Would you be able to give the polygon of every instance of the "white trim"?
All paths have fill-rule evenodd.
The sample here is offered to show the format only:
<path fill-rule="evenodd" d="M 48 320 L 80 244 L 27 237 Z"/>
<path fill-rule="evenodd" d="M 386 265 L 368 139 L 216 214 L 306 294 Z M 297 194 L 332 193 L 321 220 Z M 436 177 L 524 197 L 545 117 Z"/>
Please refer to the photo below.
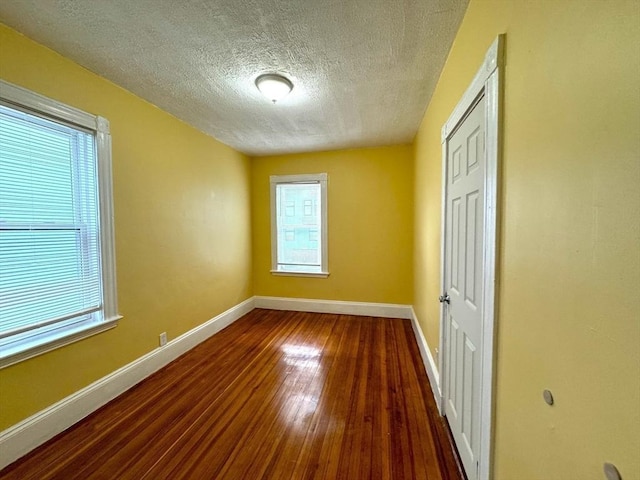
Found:
<path fill-rule="evenodd" d="M 319 173 L 317 174 L 307 174 L 285 175 L 274 175 L 270 176 L 270 183 L 316 183 L 324 181 L 325 183 L 328 179 L 328 173 Z"/>
<path fill-rule="evenodd" d="M 495 351 L 494 337 L 496 329 L 495 290 L 497 259 L 498 191 L 500 148 L 501 98 L 504 61 L 504 42 L 505 34 L 500 34 L 488 50 L 482 65 L 442 129 L 441 137 L 442 145 L 442 199 L 441 252 L 441 288 L 444 294 L 445 278 L 446 188 L 447 141 L 480 97 L 485 97 L 486 159 L 484 190 L 484 218 L 483 293 L 481 364 L 480 421 L 481 423 L 478 474 L 478 480 L 489 480 L 492 474 L 493 424 Z M 442 378 L 441 385 L 442 394 L 439 409 L 443 413 L 447 387 L 447 371 L 446 352 L 448 348 L 445 340 L 444 329 L 445 312 L 443 303 L 440 309 L 440 362 Z"/>
<path fill-rule="evenodd" d="M 52 99 L 0 79 L 0 96 L 7 101 L 20 107 L 25 107 L 37 113 L 43 113 L 51 117 L 89 129 L 93 131 L 99 131 L 99 117 L 85 112 Z"/>
<path fill-rule="evenodd" d="M 440 379 L 438 369 L 430 350 L 429 346 L 420 326 L 415 311 L 411 309 L 412 316 L 411 320 L 414 333 L 429 380 L 434 397 L 439 412 L 442 416 L 443 412 L 441 408 L 442 400 L 442 391 L 440 385 Z"/>
<path fill-rule="evenodd" d="M 321 250 L 322 257 L 321 262 L 321 268 L 322 272 L 326 272 L 327 276 L 329 275 L 328 254 L 328 178 L 328 174 L 324 173 L 320 174 L 321 182 L 321 206 L 322 210 L 321 215 L 321 239 L 322 243 Z"/>
<path fill-rule="evenodd" d="M 33 449 L 74 424 L 186 352 L 254 309 L 254 301 L 252 297 L 222 313 L 201 325 L 172 340 L 165 345 L 152 351 L 73 394 L 50 406 L 0 433 L 0 470 Z"/>
<path fill-rule="evenodd" d="M 484 92 L 487 80 L 492 76 L 495 71 L 504 66 L 504 53 L 503 55 L 504 34 L 500 34 L 489 48 L 486 54 L 482 65 L 443 127 L 441 133 L 441 143 L 444 144 L 468 112 L 470 106 L 478 96 Z"/>
<path fill-rule="evenodd" d="M 99 208 L 101 263 L 103 312 L 105 321 L 121 318 L 118 311 L 115 250 L 114 216 L 113 197 L 111 136 L 109 129 L 109 121 L 102 117 L 96 117 L 97 128 L 96 132 Z"/>
<path fill-rule="evenodd" d="M 255 308 L 321 313 L 342 314 L 390 318 L 412 319 L 412 309 L 410 305 L 345 301 L 307 299 L 260 296 L 254 296 Z"/>
<path fill-rule="evenodd" d="M 482 344 L 483 354 L 481 405 L 481 420 L 485 426 L 481 431 L 481 446 L 479 465 L 479 480 L 489 480 L 492 475 L 493 422 L 495 357 L 496 310 L 495 305 L 496 298 L 495 293 L 497 270 L 499 179 L 500 146 L 501 138 L 500 126 L 501 120 L 504 56 L 504 35 L 500 35 L 496 41 L 496 55 L 493 60 L 496 66 L 487 80 L 485 88 L 487 116 L 486 121 L 486 144 L 485 211 L 484 247 L 483 312 L 484 323 Z"/>
<path fill-rule="evenodd" d="M 281 175 L 274 175 L 270 176 L 270 203 L 271 237 L 271 272 L 273 275 L 288 276 L 301 276 L 327 278 L 329 274 L 328 261 L 328 196 L 327 192 L 328 184 L 328 173 L 319 173 L 317 174 Z M 277 245 L 277 216 L 276 193 L 277 185 L 285 183 L 319 183 L 321 187 L 321 229 L 321 272 L 288 272 L 278 270 Z"/>
<path fill-rule="evenodd" d="M 315 273 L 311 272 L 288 272 L 273 270 L 271 270 L 270 273 L 276 276 L 283 276 L 306 277 L 313 277 L 326 278 L 330 275 L 329 272 L 319 272 Z"/>
<path fill-rule="evenodd" d="M 34 343 L 27 348 L 14 353 L 8 354 L 0 358 L 0 369 L 4 368 L 22 361 L 42 354 L 111 329 L 117 326 L 120 315 L 105 321 L 82 325 L 70 331 L 65 331 L 63 336 L 48 338 L 45 342 L 39 343 Z"/>

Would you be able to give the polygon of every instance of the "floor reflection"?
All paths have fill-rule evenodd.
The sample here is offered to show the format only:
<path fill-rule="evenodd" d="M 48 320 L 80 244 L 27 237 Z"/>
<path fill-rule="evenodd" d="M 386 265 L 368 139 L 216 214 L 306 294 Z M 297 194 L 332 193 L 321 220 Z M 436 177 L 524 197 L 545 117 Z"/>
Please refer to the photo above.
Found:
<path fill-rule="evenodd" d="M 284 354 L 284 360 L 287 365 L 307 369 L 316 369 L 319 365 L 319 359 L 321 354 L 321 350 L 313 346 L 296 344 L 284 344 L 281 348 Z"/>
<path fill-rule="evenodd" d="M 284 362 L 288 366 L 287 373 L 287 383 L 291 382 L 292 386 L 291 393 L 286 399 L 281 411 L 281 418 L 288 428 L 300 433 L 305 433 L 308 427 L 308 423 L 316 412 L 324 383 L 325 373 L 321 361 L 321 349 L 311 345 L 299 344 L 283 344 L 281 348 Z"/>

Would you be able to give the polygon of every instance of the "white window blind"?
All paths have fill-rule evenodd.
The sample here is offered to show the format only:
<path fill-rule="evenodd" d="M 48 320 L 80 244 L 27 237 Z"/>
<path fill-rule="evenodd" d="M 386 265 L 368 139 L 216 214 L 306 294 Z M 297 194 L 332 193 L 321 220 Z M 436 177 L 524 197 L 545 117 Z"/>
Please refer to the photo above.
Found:
<path fill-rule="evenodd" d="M 94 136 L 90 133 L 0 105 L 0 339 L 61 322 L 84 321 L 101 307 L 101 290 L 99 260 L 99 237 Z"/>
<path fill-rule="evenodd" d="M 83 338 L 80 333 L 88 331 L 106 320 L 104 302 L 105 298 L 101 222 L 101 210 L 97 131 L 42 114 L 12 102 L 1 102 L 0 107 L 0 362 L 1 367 L 74 340 L 61 341 L 64 337 Z M 15 93 L 21 99 L 32 100 L 38 106 L 55 102 L 9 84 L 0 84 L 3 93 Z M 68 109 L 69 115 L 90 123 L 94 117 L 55 103 L 55 113 Z M 106 292 L 115 292 L 115 281 Z M 116 303 L 114 297 L 109 303 L 112 310 Z M 112 311 L 109 320 L 114 320 Z M 36 352 L 24 353 L 39 348 Z"/>

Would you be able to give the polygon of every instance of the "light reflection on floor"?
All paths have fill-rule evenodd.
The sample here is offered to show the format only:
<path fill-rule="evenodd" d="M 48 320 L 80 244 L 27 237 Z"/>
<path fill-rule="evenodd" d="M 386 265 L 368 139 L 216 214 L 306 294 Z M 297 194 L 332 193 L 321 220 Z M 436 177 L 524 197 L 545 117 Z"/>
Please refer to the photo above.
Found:
<path fill-rule="evenodd" d="M 308 422 L 315 413 L 318 406 L 318 402 L 324 383 L 325 373 L 320 361 L 322 351 L 314 346 L 299 344 L 285 344 L 281 346 L 284 361 L 289 368 L 287 374 L 301 387 L 297 392 L 294 385 L 293 394 L 289 395 L 281 409 L 281 418 L 288 427 L 305 434 L 308 427 Z"/>

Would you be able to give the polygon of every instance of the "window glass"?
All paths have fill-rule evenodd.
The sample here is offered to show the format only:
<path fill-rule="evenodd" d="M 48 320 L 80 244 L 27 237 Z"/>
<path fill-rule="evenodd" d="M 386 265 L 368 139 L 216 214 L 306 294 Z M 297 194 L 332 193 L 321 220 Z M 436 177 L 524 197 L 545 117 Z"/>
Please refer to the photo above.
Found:
<path fill-rule="evenodd" d="M 326 173 L 317 175 L 289 176 L 275 176 L 271 178 L 272 190 L 272 222 L 273 262 L 272 270 L 277 273 L 293 273 L 326 274 L 327 270 L 326 235 L 322 236 L 326 229 Z"/>

